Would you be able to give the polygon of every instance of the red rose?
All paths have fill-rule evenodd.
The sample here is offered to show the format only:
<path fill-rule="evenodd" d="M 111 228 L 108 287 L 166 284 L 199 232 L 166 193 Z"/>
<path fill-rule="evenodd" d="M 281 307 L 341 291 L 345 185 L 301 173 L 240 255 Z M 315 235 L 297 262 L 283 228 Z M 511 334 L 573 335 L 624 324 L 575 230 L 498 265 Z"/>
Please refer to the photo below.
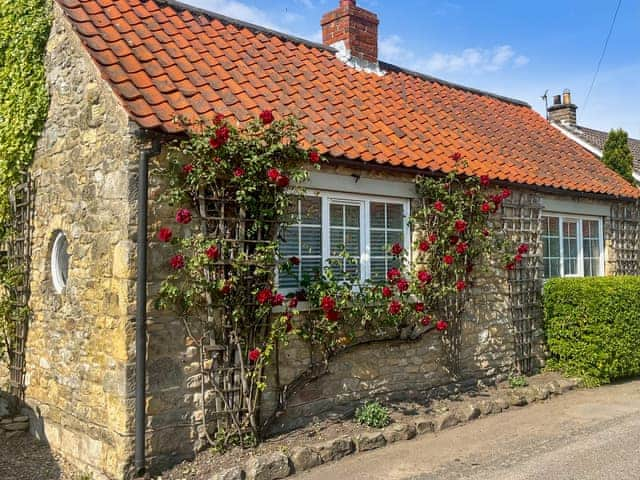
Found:
<path fill-rule="evenodd" d="M 182 167 L 182 170 L 185 175 L 186 175 L 190 174 L 193 170 L 194 168 L 192 164 L 187 164 Z"/>
<path fill-rule="evenodd" d="M 264 289 L 260 290 L 256 295 L 256 299 L 260 305 L 264 304 L 271 300 L 272 296 L 272 291 L 269 289 Z"/>
<path fill-rule="evenodd" d="M 334 310 L 330 310 L 328 311 L 327 311 L 325 317 L 326 315 L 327 320 L 331 322 L 337 322 L 339 319 L 339 312 Z"/>
<path fill-rule="evenodd" d="M 260 113 L 259 117 L 262 122 L 264 125 L 268 125 L 274 121 L 274 117 L 272 111 L 270 110 L 265 110 Z"/>
<path fill-rule="evenodd" d="M 457 281 L 456 284 L 456 289 L 459 291 L 463 291 L 466 287 L 466 283 L 463 281 Z"/>
<path fill-rule="evenodd" d="M 425 311 L 425 307 L 424 303 L 419 303 L 421 302 L 414 304 L 415 311 L 420 313 Z"/>
<path fill-rule="evenodd" d="M 214 245 L 212 245 L 205 252 L 208 258 L 212 260 L 217 260 L 219 257 L 220 253 L 218 247 Z"/>
<path fill-rule="evenodd" d="M 212 148 L 216 149 L 222 146 L 227 143 L 230 134 L 230 130 L 225 126 L 220 126 L 215 133 L 215 137 L 210 138 L 210 144 Z"/>
<path fill-rule="evenodd" d="M 460 240 L 458 236 L 453 235 L 449 237 L 450 244 L 453 245 L 457 244 L 459 241 Z"/>
<path fill-rule="evenodd" d="M 290 182 L 289 177 L 288 177 L 284 175 L 281 175 L 277 177 L 276 181 L 276 185 L 279 187 L 283 188 L 288 186 Z"/>
<path fill-rule="evenodd" d="M 241 177 L 246 173 L 244 169 L 240 167 L 239 167 L 234 170 L 234 176 L 237 177 Z"/>
<path fill-rule="evenodd" d="M 515 262 L 509 262 L 505 267 L 508 271 L 512 271 L 515 270 L 516 265 Z"/>
<path fill-rule="evenodd" d="M 391 253 L 396 256 L 398 256 L 402 253 L 404 249 L 403 248 L 399 243 L 395 243 L 391 248 Z"/>
<path fill-rule="evenodd" d="M 529 245 L 524 243 L 520 245 L 519 244 L 518 250 L 517 250 L 519 254 L 525 254 L 529 252 Z"/>
<path fill-rule="evenodd" d="M 214 118 L 214 121 L 213 121 L 215 125 L 220 125 L 222 122 L 224 118 L 224 116 L 223 115 L 218 113 Z"/>
<path fill-rule="evenodd" d="M 321 301 L 321 307 L 323 311 L 328 312 L 334 310 L 336 305 L 335 299 L 329 296 L 324 296 Z"/>
<path fill-rule="evenodd" d="M 397 283 L 397 287 L 400 292 L 404 292 L 408 290 L 409 286 L 409 284 L 406 279 L 399 279 Z"/>
<path fill-rule="evenodd" d="M 432 275 L 426 271 L 422 270 L 418 272 L 417 277 L 421 283 L 430 283 L 432 280 Z"/>
<path fill-rule="evenodd" d="M 462 154 L 458 152 L 456 152 L 449 157 L 455 162 L 457 162 L 461 160 L 462 156 Z"/>
<path fill-rule="evenodd" d="M 278 169 L 274 168 L 270 168 L 267 172 L 267 176 L 269 179 L 271 181 L 275 183 L 280 175 L 280 171 Z"/>
<path fill-rule="evenodd" d="M 191 212 L 187 209 L 183 208 L 177 211 L 176 216 L 176 222 L 182 224 L 187 224 L 191 222 L 192 220 L 192 216 Z"/>
<path fill-rule="evenodd" d="M 438 200 L 433 205 L 436 210 L 440 212 L 444 211 L 445 207 L 444 203 Z"/>
<path fill-rule="evenodd" d="M 393 282 L 398 278 L 401 277 L 401 273 L 398 268 L 390 268 L 387 273 L 387 277 L 388 281 Z"/>
<path fill-rule="evenodd" d="M 391 288 L 387 286 L 386 286 L 382 288 L 382 293 L 383 297 L 388 298 L 392 296 L 393 296 L 393 292 Z"/>
<path fill-rule="evenodd" d="M 484 187 L 485 187 L 489 186 L 490 182 L 489 177 L 488 175 L 482 175 L 480 178 L 480 184 Z"/>
<path fill-rule="evenodd" d="M 250 362 L 255 363 L 259 358 L 261 354 L 261 350 L 259 348 L 255 348 L 248 353 L 248 358 Z"/>
<path fill-rule="evenodd" d="M 289 258 L 289 263 L 290 263 L 295 266 L 301 265 L 300 264 L 300 260 L 298 257 L 294 256 L 293 256 Z"/>
<path fill-rule="evenodd" d="M 172 231 L 170 228 L 164 227 L 159 230 L 157 235 L 159 240 L 162 242 L 170 242 L 172 238 Z"/>
<path fill-rule="evenodd" d="M 454 260 L 453 256 L 449 255 L 445 255 L 443 258 L 444 263 L 448 265 L 449 265 L 453 264 Z"/>
<path fill-rule="evenodd" d="M 456 252 L 459 254 L 465 254 L 468 249 L 468 245 L 469 246 L 467 242 L 461 242 L 456 245 Z"/>
<path fill-rule="evenodd" d="M 514 261 L 518 263 L 519 263 L 523 260 L 523 256 L 520 254 L 516 254 L 514 257 Z"/>
<path fill-rule="evenodd" d="M 423 252 L 427 252 L 429 250 L 430 246 L 429 242 L 425 240 L 424 240 L 419 243 L 418 249 Z"/>
<path fill-rule="evenodd" d="M 309 160 L 312 164 L 316 164 L 320 162 L 320 156 L 317 150 L 312 150 L 308 152 L 308 156 Z"/>
<path fill-rule="evenodd" d="M 465 195 L 469 197 L 473 197 L 477 192 L 475 189 L 469 189 L 465 191 Z"/>
<path fill-rule="evenodd" d="M 227 281 L 220 290 L 223 295 L 227 295 L 231 292 L 232 286 L 232 284 L 231 283 Z"/>
<path fill-rule="evenodd" d="M 501 204 L 503 199 L 502 195 L 499 194 L 491 196 L 491 199 L 495 205 L 496 208 Z"/>
<path fill-rule="evenodd" d="M 487 229 L 483 229 L 482 234 L 486 237 L 487 237 L 491 234 L 490 233 Z"/>
<path fill-rule="evenodd" d="M 512 192 L 507 188 L 503 189 L 501 196 L 504 199 L 506 199 L 510 197 Z"/>
<path fill-rule="evenodd" d="M 447 329 L 448 328 L 448 324 L 446 321 L 442 320 L 441 320 L 436 323 L 436 329 L 439 331 L 443 331 Z"/>
<path fill-rule="evenodd" d="M 279 306 L 283 305 L 285 298 L 283 294 L 279 293 L 276 294 L 271 297 L 271 302 L 272 306 Z"/>
<path fill-rule="evenodd" d="M 421 319 L 421 323 L 423 326 L 427 326 L 431 323 L 432 317 L 428 315 L 426 315 Z"/>
<path fill-rule="evenodd" d="M 434 233 L 433 233 L 429 235 L 428 239 L 431 244 L 435 243 L 437 240 L 437 235 Z"/>
<path fill-rule="evenodd" d="M 487 202 L 486 201 L 482 203 L 481 208 L 482 213 L 489 213 L 491 210 L 491 205 Z"/>
<path fill-rule="evenodd" d="M 394 300 L 389 304 L 388 311 L 391 315 L 397 315 L 401 312 L 402 308 L 402 304 L 398 301 Z"/>
<path fill-rule="evenodd" d="M 291 298 L 288 305 L 290 307 L 288 308 L 293 308 L 293 309 L 297 307 L 298 305 L 298 299 L 294 297 L 295 298 Z"/>
<path fill-rule="evenodd" d="M 176 255 L 170 259 L 170 263 L 171 267 L 175 270 L 178 270 L 184 268 L 185 264 L 185 260 L 183 255 L 179 254 L 177 255 Z"/>

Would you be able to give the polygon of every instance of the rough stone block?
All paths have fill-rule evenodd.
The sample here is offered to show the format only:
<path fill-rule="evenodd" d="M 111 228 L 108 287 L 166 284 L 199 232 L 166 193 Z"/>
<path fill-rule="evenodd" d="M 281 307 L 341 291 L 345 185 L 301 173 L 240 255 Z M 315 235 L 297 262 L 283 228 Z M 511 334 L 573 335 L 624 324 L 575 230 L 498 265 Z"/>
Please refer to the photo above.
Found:
<path fill-rule="evenodd" d="M 412 425 L 401 423 L 395 423 L 384 429 L 383 434 L 385 439 L 387 443 L 391 443 L 402 440 L 408 440 L 414 438 L 416 435 L 416 428 Z"/>
<path fill-rule="evenodd" d="M 450 428 L 458 424 L 459 420 L 455 414 L 451 413 L 446 413 L 435 417 L 435 431 L 440 431 L 445 429 Z"/>
<path fill-rule="evenodd" d="M 257 456 L 248 461 L 246 467 L 246 476 L 247 480 L 275 480 L 287 477 L 290 473 L 290 469 L 289 460 L 287 456 L 281 453 L 272 453 L 272 454 Z"/>
<path fill-rule="evenodd" d="M 481 400 L 478 404 L 478 406 L 482 415 L 489 415 L 493 413 L 498 413 L 502 410 L 496 411 L 497 406 L 492 400 L 486 399 L 488 400 Z"/>
<path fill-rule="evenodd" d="M 343 436 L 320 444 L 315 447 L 320 455 L 323 462 L 327 462 L 337 460 L 354 452 L 354 445 L 352 439 L 347 436 Z"/>
<path fill-rule="evenodd" d="M 498 397 L 493 400 L 494 404 L 498 410 L 500 412 L 509 408 L 510 404 L 506 399 L 501 397 Z"/>
<path fill-rule="evenodd" d="M 321 456 L 316 450 L 310 447 L 295 447 L 292 451 L 290 458 L 292 464 L 295 472 L 299 472 L 311 469 L 323 463 Z"/>
<path fill-rule="evenodd" d="M 361 452 L 376 449 L 382 447 L 386 445 L 386 440 L 382 432 L 364 432 L 355 437 L 355 443 L 357 450 Z"/>
<path fill-rule="evenodd" d="M 212 480 L 244 480 L 245 476 L 244 471 L 239 467 L 233 467 L 217 474 L 212 477 Z"/>
<path fill-rule="evenodd" d="M 479 417 L 481 413 L 480 408 L 473 404 L 468 403 L 458 408 L 456 414 L 457 417 L 461 422 L 465 422 L 473 420 Z"/>
<path fill-rule="evenodd" d="M 419 435 L 435 432 L 435 422 L 430 418 L 425 417 L 421 417 L 415 420 L 415 425 L 416 433 Z"/>

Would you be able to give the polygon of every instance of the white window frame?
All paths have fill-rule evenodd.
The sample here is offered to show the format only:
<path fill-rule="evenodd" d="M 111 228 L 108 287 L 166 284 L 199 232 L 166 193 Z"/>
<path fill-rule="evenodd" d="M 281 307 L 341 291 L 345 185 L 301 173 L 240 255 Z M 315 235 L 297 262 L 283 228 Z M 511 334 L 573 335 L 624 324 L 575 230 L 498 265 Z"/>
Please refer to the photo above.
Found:
<path fill-rule="evenodd" d="M 598 223 L 599 237 L 600 262 L 599 269 L 599 276 L 605 276 L 605 251 L 603 221 L 602 217 L 583 215 L 567 214 L 545 211 L 542 215 L 543 219 L 550 217 L 558 218 L 559 222 L 560 264 L 560 278 L 584 277 L 584 257 L 583 246 L 584 240 L 582 228 L 583 226 L 583 221 L 595 221 Z M 577 268 L 575 274 L 564 274 L 564 234 L 563 229 L 565 221 L 571 221 L 576 222 L 577 250 Z M 543 246 L 543 262 L 544 260 L 544 244 Z M 551 278 L 559 278 L 557 277 L 548 277 Z"/>
<path fill-rule="evenodd" d="M 322 257 L 321 265 L 323 269 L 327 266 L 327 261 L 331 258 L 330 245 L 330 203 L 358 205 L 360 209 L 360 280 L 364 282 L 371 277 L 371 265 L 370 226 L 370 203 L 381 203 L 402 205 L 403 217 L 403 246 L 407 252 L 407 257 L 411 259 L 411 233 L 408 220 L 410 213 L 410 199 L 377 195 L 365 195 L 308 189 L 304 196 L 321 198 L 321 213 Z M 297 289 L 288 288 L 281 290 L 286 293 L 296 291 Z"/>

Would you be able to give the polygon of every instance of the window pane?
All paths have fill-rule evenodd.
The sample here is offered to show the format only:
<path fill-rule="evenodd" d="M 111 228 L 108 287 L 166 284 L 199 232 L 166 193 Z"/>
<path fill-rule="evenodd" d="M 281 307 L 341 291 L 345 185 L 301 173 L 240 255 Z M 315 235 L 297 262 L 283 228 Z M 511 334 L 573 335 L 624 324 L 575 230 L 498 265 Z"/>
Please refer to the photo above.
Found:
<path fill-rule="evenodd" d="M 389 249 L 392 244 L 398 243 L 402 245 L 403 243 L 403 232 L 397 231 L 389 231 L 387 234 L 387 248 Z"/>
<path fill-rule="evenodd" d="M 321 197 L 302 197 L 301 202 L 300 209 L 301 223 L 305 224 L 320 225 L 321 223 Z"/>
<path fill-rule="evenodd" d="M 381 282 L 385 281 L 387 268 L 385 258 L 380 259 L 376 258 L 371 260 L 371 280 L 374 282 Z"/>
<path fill-rule="evenodd" d="M 301 265 L 301 285 L 304 286 L 310 282 L 314 280 L 319 279 L 322 273 L 322 258 L 310 258 L 305 260 Z"/>
<path fill-rule="evenodd" d="M 370 224 L 372 228 L 385 228 L 385 203 L 371 202 L 370 205 Z"/>
<path fill-rule="evenodd" d="M 399 204 L 387 204 L 387 227 L 389 228 L 398 229 L 402 230 L 404 225 L 403 206 Z"/>
<path fill-rule="evenodd" d="M 346 221 L 345 225 L 351 227 L 359 227 L 360 223 L 360 207 L 358 206 L 347 205 L 343 208 L 345 208 L 345 221 Z"/>
<path fill-rule="evenodd" d="M 321 197 L 301 197 L 291 202 L 293 224 L 287 227 L 283 233 L 280 245 L 280 256 L 283 261 L 293 256 L 300 258 L 300 265 L 292 267 L 290 272 L 282 271 L 278 272 L 279 288 L 286 289 L 300 289 L 303 277 L 321 265 L 322 259 L 321 210 Z"/>
<path fill-rule="evenodd" d="M 384 230 L 372 230 L 370 233 L 370 237 L 371 247 L 370 249 L 372 257 L 380 256 L 384 256 L 386 253 L 386 247 L 387 243 L 386 236 Z"/>
<path fill-rule="evenodd" d="M 360 232 L 357 230 L 347 230 L 345 233 L 345 249 L 350 255 L 360 257 Z"/>
<path fill-rule="evenodd" d="M 344 229 L 335 228 L 331 228 L 330 233 L 330 256 L 336 256 L 340 255 L 345 248 L 344 233 Z"/>
<path fill-rule="evenodd" d="M 330 226 L 344 226 L 344 209 L 343 205 L 335 204 L 332 203 L 330 206 Z"/>
<path fill-rule="evenodd" d="M 300 231 L 301 235 L 301 248 L 300 255 L 303 257 L 309 255 L 322 255 L 321 246 L 322 241 L 321 232 L 321 227 L 301 227 Z"/>
<path fill-rule="evenodd" d="M 543 252 L 544 278 L 560 277 L 560 251 L 559 218 L 557 217 L 543 217 L 543 234 L 542 238 Z"/>

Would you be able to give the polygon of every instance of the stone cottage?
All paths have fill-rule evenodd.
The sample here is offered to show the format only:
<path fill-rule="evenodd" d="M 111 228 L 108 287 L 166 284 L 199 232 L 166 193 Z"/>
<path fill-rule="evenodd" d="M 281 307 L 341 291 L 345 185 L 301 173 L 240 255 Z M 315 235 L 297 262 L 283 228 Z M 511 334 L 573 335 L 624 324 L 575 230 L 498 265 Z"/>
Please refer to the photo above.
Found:
<path fill-rule="evenodd" d="M 156 201 L 163 187 L 146 169 L 163 162 L 167 142 L 184 134 L 176 116 L 211 118 L 218 113 L 242 123 L 266 108 L 300 118 L 306 140 L 330 159 L 328 167 L 310 177 L 316 215 L 292 227 L 316 242 L 302 257 L 300 271 L 326 261 L 331 223 L 329 208 L 347 209 L 356 219 L 363 279 L 385 268 L 385 253 L 375 257 L 375 230 L 412 248 L 406 221 L 411 209 L 414 176 L 451 171 L 453 152 L 463 152 L 469 161 L 466 174 L 484 175 L 515 192 L 503 211 L 504 226 L 514 238 L 531 244 L 531 262 L 516 285 L 503 272 L 479 281 L 476 298 L 463 325 L 459 384 L 468 385 L 509 374 L 517 360 L 532 368 L 540 362 L 538 301 L 543 277 L 638 273 L 638 226 L 635 205 L 640 193 L 592 155 L 547 123 L 525 103 L 417 73 L 378 60 L 377 16 L 346 0 L 322 19 L 324 44 L 317 44 L 167 0 L 54 0 L 53 25 L 45 56 L 51 106 L 31 172 L 35 185 L 33 206 L 30 319 L 22 393 L 33 413 L 32 432 L 80 467 L 93 470 L 96 478 L 122 479 L 145 466 L 156 469 L 192 455 L 199 438 L 196 425 L 201 397 L 197 372 L 197 349 L 187 343 L 180 320 L 153 308 L 153 299 L 167 270 L 166 259 L 152 234 L 174 214 Z M 295 394 L 281 420 L 283 429 L 325 412 L 342 412 L 364 397 L 420 394 L 454 382 L 441 363 L 439 340 L 428 336 L 418 343 L 369 346 L 337 358 L 326 376 Z M 299 359 L 307 354 L 302 346 L 293 344 L 282 357 L 282 376 L 294 379 Z M 265 409 L 273 408 L 273 391 L 264 392 Z M 282 247 L 300 254 L 301 246 L 293 241 Z M 293 276 L 283 288 L 296 288 L 298 279 Z"/>

